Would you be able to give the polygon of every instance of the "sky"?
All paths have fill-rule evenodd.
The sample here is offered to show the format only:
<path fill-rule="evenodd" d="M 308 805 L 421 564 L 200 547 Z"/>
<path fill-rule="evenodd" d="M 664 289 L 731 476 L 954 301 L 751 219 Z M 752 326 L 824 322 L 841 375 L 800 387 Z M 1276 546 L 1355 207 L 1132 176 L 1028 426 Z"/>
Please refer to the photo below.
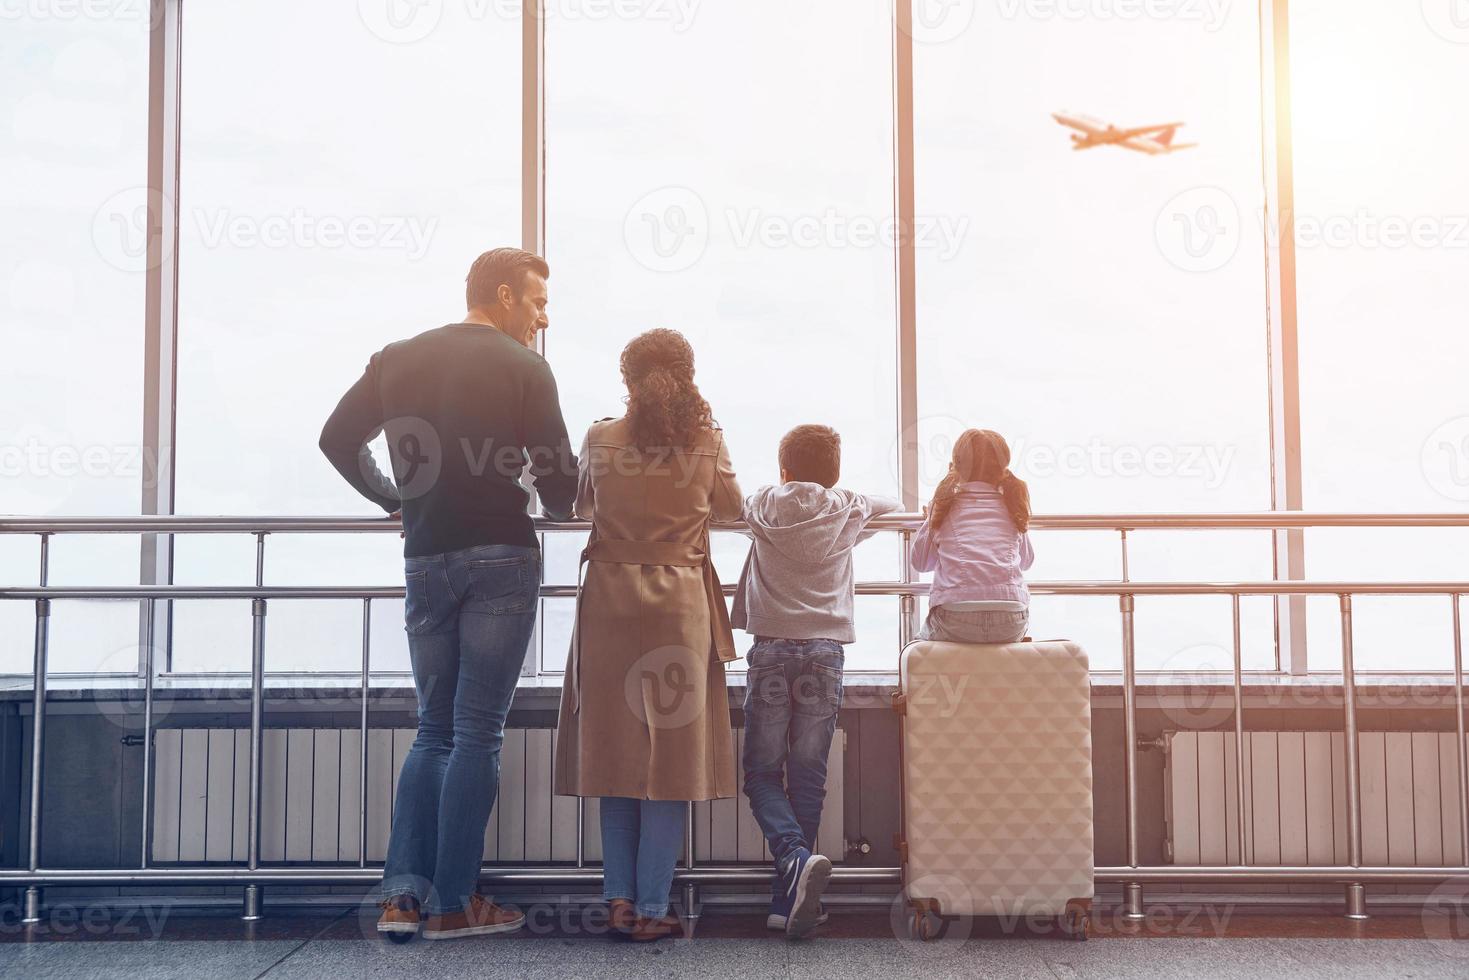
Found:
<path fill-rule="evenodd" d="M 920 474 L 926 495 L 942 473 L 954 435 L 972 425 L 1001 431 L 1042 513 L 1265 510 L 1271 507 L 1259 28 L 1255 4 L 1229 0 L 918 0 L 915 39 Z M 775 480 L 775 442 L 794 423 L 827 422 L 844 433 L 844 486 L 896 494 L 896 373 L 892 233 L 891 17 L 880 0 L 791 4 L 762 0 L 554 0 L 547 5 L 547 256 L 553 266 L 547 351 L 574 439 L 595 419 L 621 412 L 616 355 L 628 338 L 655 325 L 683 330 L 697 348 L 699 376 L 748 489 Z M 176 511 L 193 514 L 372 514 L 317 453 L 319 424 L 377 348 L 461 316 L 463 271 L 480 250 L 519 241 L 519 19 L 502 0 L 369 0 L 343 5 L 212 1 L 190 4 L 184 22 Z M 1461 302 L 1469 266 L 1469 202 L 1462 191 L 1469 22 L 1450 1 L 1293 0 L 1291 32 L 1306 508 L 1318 510 L 1459 510 L 1469 498 L 1469 346 Z M 135 514 L 139 508 L 143 291 L 140 210 L 146 174 L 147 8 L 137 0 L 20 0 L 0 7 L 0 323 L 8 353 L 0 393 L 0 513 Z M 1463 534 L 1357 531 L 1308 534 L 1308 575 L 1340 578 L 1465 578 Z M 1269 578 L 1269 534 L 1136 534 L 1131 553 L 1133 578 Z M 272 538 L 267 582 L 384 584 L 400 577 L 396 536 Z M 1228 664 L 1228 601 L 1178 598 L 1139 605 L 1139 663 L 1159 669 Z M 1432 602 L 1363 600 L 1359 664 L 1378 669 L 1444 666 L 1448 634 Z M 357 603 L 276 604 L 271 666 L 353 668 L 360 638 Z M 112 669 L 136 660 L 135 615 L 130 605 L 64 603 L 55 619 L 58 670 Z M 248 609 L 229 603 L 177 611 L 176 667 L 238 669 L 248 656 Z M 1075 153 L 1050 112 L 1080 111 L 1123 126 L 1179 121 L 1193 149 L 1155 158 L 1104 147 Z M 1035 629 L 1082 639 L 1100 668 L 1119 662 L 1116 600 L 1039 600 Z M 1118 541 L 1106 533 L 1039 532 L 1035 578 L 1116 578 Z M 56 545 L 55 583 L 136 582 L 135 540 L 87 538 Z M 213 536 L 179 542 L 176 581 L 235 585 L 250 579 L 253 542 Z M 850 666 L 882 670 L 895 662 L 895 599 L 863 599 Z M 0 670 L 27 668 L 30 609 L 0 603 Z M 392 603 L 374 614 L 375 664 L 401 669 L 407 654 Z M 1246 604 L 1246 663 L 1270 665 L 1272 617 L 1265 602 Z M 1336 664 L 1334 603 L 1311 604 L 1312 665 Z M 0 540 L 0 575 L 21 583 L 35 577 L 34 541 Z M 860 578 L 896 577 L 896 544 L 879 538 L 859 554 Z M 546 666 L 560 666 L 571 603 L 546 603 Z M 548 579 L 569 583 L 577 541 L 548 541 Z M 722 574 L 736 576 L 744 542 L 728 536 L 717 547 Z"/>

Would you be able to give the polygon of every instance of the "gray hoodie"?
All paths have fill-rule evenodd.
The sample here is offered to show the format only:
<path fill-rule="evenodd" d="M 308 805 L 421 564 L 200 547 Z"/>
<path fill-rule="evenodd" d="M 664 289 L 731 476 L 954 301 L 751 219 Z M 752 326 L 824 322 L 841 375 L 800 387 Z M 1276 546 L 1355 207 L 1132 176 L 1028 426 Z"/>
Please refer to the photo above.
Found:
<path fill-rule="evenodd" d="M 898 500 L 863 495 L 810 482 L 789 482 L 782 485 L 764 487 L 744 500 L 743 516 L 754 539 L 735 593 L 731 624 L 752 634 L 787 639 L 826 638 L 846 643 L 855 641 L 852 548 L 876 532 L 863 530 L 871 518 L 900 509 Z"/>

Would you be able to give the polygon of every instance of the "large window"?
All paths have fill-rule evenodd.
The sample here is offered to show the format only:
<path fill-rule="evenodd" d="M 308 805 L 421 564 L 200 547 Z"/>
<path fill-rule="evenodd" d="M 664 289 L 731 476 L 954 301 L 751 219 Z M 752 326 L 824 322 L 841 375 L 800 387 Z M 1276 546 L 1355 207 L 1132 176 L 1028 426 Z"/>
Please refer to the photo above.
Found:
<path fill-rule="evenodd" d="M 1212 19 L 1199 4 L 1157 5 L 1149 17 L 1081 16 L 1065 5 L 976 5 L 970 20 L 962 3 L 937 20 L 920 18 L 915 29 L 917 238 L 920 474 L 925 498 L 946 470 L 954 436 L 970 426 L 996 429 L 1011 443 L 1016 473 L 1030 482 L 1035 508 L 1047 513 L 1262 510 L 1270 507 L 1268 399 L 1258 32 L 1255 6 L 1232 5 Z M 1194 533 L 1136 535 L 1129 570 L 1134 579 L 1269 578 L 1270 535 Z M 1183 598 L 1139 602 L 1138 664 L 1146 668 L 1231 663 L 1228 600 Z M 1038 635 L 1073 635 L 1085 642 L 1097 667 L 1120 665 L 1118 600 L 1037 599 L 1031 630 Z M 1118 578 L 1122 569 L 1117 534 L 1057 532 L 1036 534 L 1037 579 Z M 1053 115 L 1089 115 L 1120 129 L 1181 122 L 1174 141 L 1198 146 L 1158 156 L 1107 145 L 1077 150 Z M 1270 603 L 1248 603 L 1251 666 L 1274 666 Z"/>
<path fill-rule="evenodd" d="M 387 343 L 460 318 L 466 267 L 484 248 L 523 243 L 522 202 L 541 186 L 552 317 L 545 343 L 572 436 L 623 410 L 617 355 L 631 337 L 654 326 L 684 331 L 746 492 L 775 481 L 778 438 L 798 422 L 828 422 L 844 435 L 843 486 L 898 496 L 900 425 L 917 427 L 919 493 L 927 501 L 963 428 L 1002 431 L 1041 513 L 1231 512 L 1282 507 L 1297 489 L 1309 511 L 1446 511 L 1469 505 L 1469 341 L 1460 311 L 1469 222 L 1461 191 L 1469 33 L 1449 2 L 1290 0 L 1290 90 L 1261 90 L 1275 42 L 1252 3 L 913 3 L 914 160 L 899 146 L 894 2 L 545 3 L 543 71 L 523 74 L 520 2 L 304 4 L 296 2 L 157 4 L 0 6 L 0 319 L 7 357 L 0 392 L 0 511 L 28 514 L 134 514 L 159 464 L 142 448 L 149 115 L 165 155 L 174 148 L 168 105 L 149 106 L 149 12 L 169 18 L 181 39 L 175 480 L 178 514 L 374 514 L 317 452 L 319 426 L 373 353 Z M 1308 530 L 1305 573 L 1312 579 L 1462 579 L 1466 530 Z M 1127 571 L 1134 580 L 1256 580 L 1276 575 L 1271 532 L 1138 532 L 1127 538 Z M 1138 667 L 1168 671 L 1230 667 L 1233 628 L 1227 598 L 1139 599 Z M 1445 668 L 1450 660 L 1447 599 L 1356 599 L 1357 666 L 1369 670 Z M 372 585 L 400 581 L 400 541 L 387 535 L 272 535 L 265 583 Z M 357 669 L 362 604 L 273 601 L 266 664 L 272 670 Z M 56 603 L 51 669 L 131 671 L 138 661 L 136 603 Z M 188 601 L 172 610 L 173 670 L 243 671 L 249 659 L 249 603 Z M 1099 669 L 1121 665 L 1118 600 L 1037 598 L 1031 633 L 1081 639 Z M 1118 579 L 1124 568 L 1115 532 L 1037 531 L 1035 579 Z M 60 536 L 52 542 L 52 583 L 138 582 L 137 538 Z M 180 536 L 174 581 L 229 586 L 253 582 L 256 543 L 247 536 Z M 917 364 L 900 364 L 895 181 L 913 164 Z M 861 596 L 850 668 L 891 669 L 896 659 L 897 599 Z M 1242 602 L 1245 667 L 1275 668 L 1279 637 L 1272 599 Z M 0 673 L 30 669 L 32 607 L 0 602 Z M 1311 668 L 1340 664 L 1338 603 L 1330 596 L 1306 603 Z M 566 661 L 572 600 L 544 601 L 537 663 L 555 673 Z M 374 668 L 406 668 L 400 602 L 373 606 Z M 1106 145 L 1075 149 L 1078 117 L 1121 128 L 1149 127 L 1152 154 Z M 884 533 L 858 549 L 859 579 L 899 578 L 898 538 Z M 573 584 L 581 535 L 546 535 L 547 584 Z M 4 582 L 36 580 L 35 538 L 0 537 Z M 1279 262 L 1266 187 L 1290 206 L 1297 265 Z M 525 170 L 523 125 L 541 96 L 545 170 Z M 726 583 L 738 577 L 747 539 L 720 532 L 715 557 Z M 899 419 L 899 377 L 917 372 L 917 419 Z M 1302 409 L 1298 435 L 1269 413 L 1295 389 Z M 1300 444 L 1303 485 L 1270 459 Z M 1298 321 L 1299 367 L 1277 358 Z M 1293 163 L 1293 183 L 1276 186 L 1275 163 Z"/>
<path fill-rule="evenodd" d="M 843 435 L 843 486 L 896 496 L 895 305 L 893 264 L 891 19 L 882 4 L 758 2 L 636 6 L 638 15 L 547 21 L 547 250 L 553 273 L 547 355 L 557 373 L 569 427 L 577 440 L 589 422 L 622 413 L 618 352 L 633 335 L 657 326 L 681 330 L 696 349 L 699 382 L 723 428 L 744 490 L 778 481 L 776 447 L 783 432 L 802 422 L 830 423 Z M 876 598 L 860 603 L 869 621 L 850 659 L 864 667 L 892 668 L 896 636 L 896 600 Z M 548 603 L 546 658 L 554 668 L 564 662 L 571 602 Z M 888 536 L 862 550 L 865 578 L 896 578 L 897 542 Z M 743 562 L 746 539 L 720 534 L 715 538 L 721 576 L 733 582 Z M 574 547 L 549 551 L 548 580 L 570 582 Z"/>
<path fill-rule="evenodd" d="M 1469 112 L 1457 96 L 1469 88 L 1469 23 L 1453 19 L 1454 3 L 1384 4 L 1361 0 L 1292 0 L 1293 93 L 1304 497 L 1307 509 L 1354 512 L 1459 511 L 1469 502 L 1469 390 L 1463 377 L 1469 354 L 1464 301 L 1469 263 L 1469 209 L 1462 163 L 1469 148 Z M 1469 536 L 1461 529 L 1313 532 L 1307 534 L 1307 572 L 1311 577 L 1333 579 L 1464 579 Z M 1362 598 L 1355 603 L 1357 665 L 1371 669 L 1445 669 L 1451 665 L 1450 605 L 1447 598 Z M 1330 668 L 1340 663 L 1340 630 L 1335 599 L 1313 603 L 1308 631 L 1312 665 Z"/>
<path fill-rule="evenodd" d="M 520 27 L 516 5 L 305 4 L 269 0 L 248 4 L 190 4 L 185 23 L 182 123 L 177 511 L 192 514 L 374 514 L 378 511 L 347 486 L 316 449 L 320 425 L 375 352 L 387 343 L 462 318 L 464 277 L 475 254 L 519 238 Z M 265 579 L 270 584 L 383 583 L 402 577 L 397 536 L 272 538 Z M 359 602 L 274 603 L 270 616 L 270 668 L 354 669 L 360 656 Z M 248 663 L 248 603 L 178 603 L 175 613 L 175 669 L 240 669 Z M 176 581 L 238 585 L 254 581 L 252 540 L 180 539 Z M 406 668 L 400 604 L 381 602 L 375 619 L 400 626 L 384 632 L 375 666 Z"/>
<path fill-rule="evenodd" d="M 146 253 L 147 17 L 97 19 L 43 5 L 18 18 L 0 11 L 0 177 L 0 333 L 4 346 L 0 402 L 0 512 L 33 515 L 136 514 L 143 484 L 155 471 L 142 446 L 142 354 Z M 136 666 L 136 605 L 58 602 L 51 663 L 57 671 L 93 671 L 116 661 L 119 651 Z M 139 557 L 136 539 L 76 538 L 54 548 L 51 566 L 53 584 L 136 583 Z M 34 607 L 27 603 L 3 602 L 0 610 L 0 671 L 29 672 Z M 0 544 L 0 571 L 6 582 L 36 583 L 39 559 L 35 539 L 9 537 Z"/>

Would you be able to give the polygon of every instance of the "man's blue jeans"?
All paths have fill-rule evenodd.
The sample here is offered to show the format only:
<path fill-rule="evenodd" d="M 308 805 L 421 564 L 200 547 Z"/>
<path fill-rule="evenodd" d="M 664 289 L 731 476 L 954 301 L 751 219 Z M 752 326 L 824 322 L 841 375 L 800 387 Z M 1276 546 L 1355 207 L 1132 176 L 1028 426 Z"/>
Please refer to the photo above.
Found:
<path fill-rule="evenodd" d="M 458 912 L 476 889 L 487 823 L 498 789 L 503 728 L 535 622 L 541 573 L 539 549 L 492 544 L 435 556 L 406 558 L 406 627 L 418 702 L 419 730 L 399 776 L 384 875 L 384 897 L 409 894 L 421 899 L 428 915 Z"/>
<path fill-rule="evenodd" d="M 790 855 L 799 848 L 812 849 L 816 841 L 825 794 L 828 757 L 842 700 L 843 644 L 829 639 L 792 640 L 758 637 L 747 658 L 748 664 L 743 760 L 744 789 L 778 866 L 784 868 Z"/>

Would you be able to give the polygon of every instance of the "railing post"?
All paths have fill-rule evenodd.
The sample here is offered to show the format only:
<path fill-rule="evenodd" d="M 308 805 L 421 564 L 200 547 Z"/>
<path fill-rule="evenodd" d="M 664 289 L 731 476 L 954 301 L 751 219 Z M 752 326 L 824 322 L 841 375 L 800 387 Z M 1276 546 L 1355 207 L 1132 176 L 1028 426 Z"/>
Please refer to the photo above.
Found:
<path fill-rule="evenodd" d="M 1121 594 L 1119 598 L 1122 620 L 1124 696 L 1125 780 L 1126 802 L 1126 859 L 1129 867 L 1139 867 L 1138 846 L 1137 734 L 1136 717 L 1134 610 L 1135 600 L 1133 594 Z M 1144 918 L 1142 886 L 1140 882 L 1126 882 L 1123 888 L 1123 918 L 1132 922 Z"/>
<path fill-rule="evenodd" d="M 918 633 L 917 596 L 905 594 L 899 597 L 899 607 L 900 615 L 898 645 L 900 650 L 907 646 Z M 899 530 L 900 544 L 900 582 L 905 585 L 911 585 L 914 581 L 912 562 L 912 531 L 907 528 Z"/>
<path fill-rule="evenodd" d="M 1459 829 L 1462 865 L 1469 868 L 1469 773 L 1466 769 L 1466 757 L 1464 705 L 1463 653 L 1460 600 L 1460 594 L 1453 594 L 1451 598 L 1453 605 L 1452 624 L 1453 628 L 1456 740 L 1456 771 L 1459 805 Z"/>
<path fill-rule="evenodd" d="M 682 891 L 684 914 L 690 932 L 700 915 L 698 886 L 690 880 L 684 884 Z M 696 867 L 694 806 L 691 801 L 686 807 L 685 869 L 691 871 Z"/>
<path fill-rule="evenodd" d="M 33 673 L 33 714 L 31 754 L 28 869 L 33 872 L 40 868 L 40 848 L 43 781 L 44 720 L 50 613 L 50 599 L 36 599 L 36 613 Z M 40 921 L 41 889 L 32 883 L 25 891 L 22 922 L 32 924 Z M 45 578 L 45 559 L 46 537 L 42 537 L 42 577 Z"/>
<path fill-rule="evenodd" d="M 1362 867 L 1361 803 L 1359 757 L 1359 736 L 1356 703 L 1351 594 L 1343 592 L 1340 596 L 1342 675 L 1344 714 L 1344 745 L 1347 804 L 1348 864 L 1355 868 Z M 1345 887 L 1345 914 L 1348 919 L 1361 920 L 1367 918 L 1365 894 L 1365 886 L 1360 882 L 1348 882 Z"/>
<path fill-rule="evenodd" d="M 1242 682 L 1241 596 L 1236 592 L 1232 597 L 1233 647 L 1233 689 L 1235 753 L 1234 770 L 1236 788 L 1237 862 L 1242 865 L 1248 864 L 1245 855 L 1245 832 L 1246 816 L 1243 768 L 1244 740 Z"/>
<path fill-rule="evenodd" d="M 253 632 L 252 640 L 251 717 L 249 807 L 247 829 L 247 844 L 248 868 L 252 871 L 258 870 L 260 859 L 263 749 L 264 659 L 266 600 L 257 598 L 252 601 Z M 261 917 L 261 886 L 252 882 L 245 887 L 243 920 L 254 921 Z"/>
<path fill-rule="evenodd" d="M 151 830 L 153 781 L 152 777 L 153 759 L 153 732 L 156 613 L 156 599 L 148 598 L 143 602 L 147 620 L 144 631 L 145 647 L 143 656 L 144 686 L 142 786 L 140 868 L 146 869 L 151 861 Z"/>
<path fill-rule="evenodd" d="M 360 690 L 361 703 L 360 710 L 359 792 L 359 852 L 358 861 L 359 867 L 367 867 L 369 748 L 370 642 L 371 606 L 371 597 L 363 598 L 362 651 Z"/>

